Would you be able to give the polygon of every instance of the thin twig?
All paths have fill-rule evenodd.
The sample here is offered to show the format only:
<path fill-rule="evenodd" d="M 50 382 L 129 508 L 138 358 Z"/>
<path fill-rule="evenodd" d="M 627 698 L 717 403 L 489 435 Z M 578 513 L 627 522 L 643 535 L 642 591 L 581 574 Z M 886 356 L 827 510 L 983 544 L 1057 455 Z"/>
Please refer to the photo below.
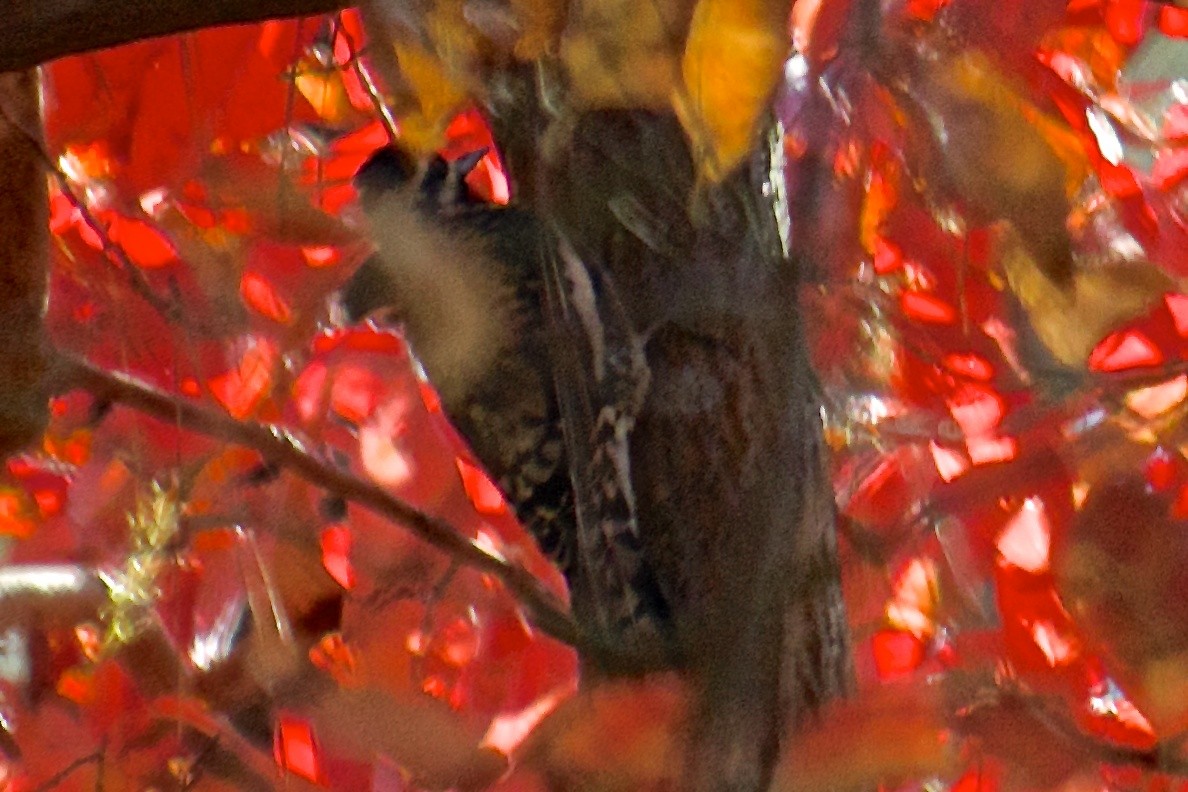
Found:
<path fill-rule="evenodd" d="M 131 259 L 123 248 L 112 241 L 106 229 L 95 216 L 88 205 L 75 192 L 70 179 L 58 166 L 44 145 L 38 132 L 21 123 L 7 108 L 0 106 L 0 115 L 27 140 L 37 158 L 45 169 L 54 179 L 63 195 L 78 214 L 83 223 L 100 242 L 102 252 L 124 272 L 133 291 L 168 322 L 200 331 L 205 335 L 211 335 L 213 330 L 203 325 L 197 325 L 181 310 L 180 306 L 160 296 L 152 287 L 139 267 Z"/>
<path fill-rule="evenodd" d="M 259 747 L 253 744 L 232 726 L 227 713 L 213 712 L 202 705 L 182 697 L 162 697 L 153 703 L 153 716 L 163 721 L 171 721 L 205 737 L 207 742 L 188 767 L 188 772 L 194 772 L 205 758 L 215 751 L 222 751 L 233 757 L 248 771 L 262 779 L 275 778 L 276 766 L 271 756 Z M 198 778 L 194 776 L 189 783 L 183 781 L 182 789 L 189 789 Z"/>
<path fill-rule="evenodd" d="M 100 762 L 103 756 L 102 751 L 98 751 L 77 758 L 67 765 L 44 782 L 34 788 L 33 792 L 47 792 L 57 787 L 67 780 L 75 771 L 89 764 Z"/>
<path fill-rule="evenodd" d="M 334 16 L 334 33 L 342 38 L 348 52 L 348 62 L 360 80 L 389 138 L 389 142 L 394 145 L 399 136 L 396 122 L 391 109 L 383 98 L 370 69 L 363 61 L 354 41 L 342 21 L 341 12 Z"/>
<path fill-rule="evenodd" d="M 181 427 L 256 450 L 268 461 L 286 467 L 302 477 L 407 528 L 429 544 L 463 564 L 500 579 L 526 611 L 528 618 L 542 631 L 578 650 L 587 659 L 606 669 L 627 673 L 648 671 L 660 661 L 626 653 L 589 634 L 566 611 L 565 607 L 528 572 L 485 550 L 444 521 L 422 511 L 370 483 L 318 459 L 280 426 L 239 421 L 203 406 L 180 399 L 126 376 L 101 369 L 72 356 L 61 354 L 57 357 L 56 390 L 83 389 Z"/>
<path fill-rule="evenodd" d="M 41 157 L 46 168 L 58 184 L 60 190 L 87 228 L 99 239 L 102 252 L 108 257 L 124 272 L 133 291 L 169 322 L 180 326 L 187 324 L 189 320 L 179 306 L 160 296 L 151 286 L 138 266 L 132 261 L 123 248 L 112 242 L 106 230 L 83 200 L 75 193 L 68 177 L 57 168 L 44 150 L 41 150 Z"/>
<path fill-rule="evenodd" d="M 1173 750 L 1176 741 L 1162 741 L 1147 749 L 1130 747 L 1109 742 L 1086 733 L 1067 717 L 1053 711 L 1038 697 L 1023 691 L 1006 687 L 998 687 L 989 696 L 988 701 L 974 705 L 956 718 L 959 730 L 974 734 L 978 732 L 976 722 L 978 714 L 991 707 L 1005 708 L 1015 715 L 1023 712 L 1067 749 L 1108 765 L 1137 767 L 1146 771 L 1181 777 L 1188 777 L 1188 760 Z"/>

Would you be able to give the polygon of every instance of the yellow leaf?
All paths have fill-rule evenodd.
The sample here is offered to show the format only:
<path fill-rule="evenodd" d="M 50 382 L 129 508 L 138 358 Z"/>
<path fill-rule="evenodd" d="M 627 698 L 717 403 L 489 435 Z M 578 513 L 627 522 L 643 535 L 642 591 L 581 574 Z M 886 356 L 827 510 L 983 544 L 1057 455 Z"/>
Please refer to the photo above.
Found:
<path fill-rule="evenodd" d="M 361 9 L 366 26 L 374 40 L 369 62 L 382 79 L 388 92 L 386 99 L 399 124 L 402 144 L 417 154 L 428 155 L 440 148 L 444 141 L 444 131 L 449 122 L 468 101 L 480 94 L 483 83 L 482 64 L 491 60 L 489 50 L 493 46 L 467 18 L 464 0 L 430 0 L 417 4 L 416 14 L 386 13 L 388 6 L 377 3 L 363 4 Z"/>
<path fill-rule="evenodd" d="M 1025 310 L 1036 335 L 1058 361 L 1069 366 L 1083 369 L 1092 350 L 1110 332 L 1119 326 L 1144 314 L 1167 292 L 1176 290 L 1172 279 L 1156 267 L 1145 263 L 1125 262 L 1078 268 L 1068 286 L 1056 284 L 1047 276 L 1015 234 L 1007 232 L 1000 245 L 1000 263 L 1009 287 Z"/>
<path fill-rule="evenodd" d="M 514 55 L 522 61 L 533 61 L 556 53 L 566 17 L 568 0 L 510 0 L 510 5 L 522 31 L 514 46 Z"/>
<path fill-rule="evenodd" d="M 402 143 L 417 153 L 428 154 L 436 150 L 443 144 L 445 128 L 453 117 L 459 112 L 468 100 L 468 93 L 456 76 L 447 72 L 446 64 L 433 52 L 417 44 L 398 42 L 394 45 L 402 76 L 411 87 L 419 105 L 418 110 L 399 119 Z"/>
<path fill-rule="evenodd" d="M 678 788 L 685 762 L 685 732 L 687 728 L 688 689 L 675 675 L 658 675 L 640 679 L 604 682 L 593 685 L 562 705 L 544 720 L 525 748 L 524 765 L 558 781 L 564 781 L 563 788 L 604 792 L 640 792 Z"/>
<path fill-rule="evenodd" d="M 358 119 L 362 116 L 351 103 L 343 81 L 342 71 L 337 68 L 326 68 L 311 58 L 306 58 L 299 64 L 295 78 L 295 86 L 322 119 L 332 124 L 344 124 Z"/>
<path fill-rule="evenodd" d="M 700 177 L 713 181 L 720 181 L 750 150 L 756 126 L 780 77 L 790 46 L 788 24 L 790 5 L 786 0 L 699 0 L 695 9 L 682 61 L 683 88 L 675 99 L 675 109 L 691 141 Z"/>
<path fill-rule="evenodd" d="M 910 683 L 887 684 L 867 690 L 853 701 L 838 702 L 825 711 L 817 724 L 794 738 L 781 755 L 771 787 L 772 792 L 836 792 L 871 789 L 880 783 L 937 775 L 953 769 L 957 755 L 946 731 L 944 707 L 937 685 L 914 681 Z"/>
<path fill-rule="evenodd" d="M 561 60 L 568 74 L 570 88 L 569 99 L 575 109 L 616 108 L 667 109 L 679 82 L 678 57 L 691 6 L 688 0 L 574 0 L 560 47 Z"/>

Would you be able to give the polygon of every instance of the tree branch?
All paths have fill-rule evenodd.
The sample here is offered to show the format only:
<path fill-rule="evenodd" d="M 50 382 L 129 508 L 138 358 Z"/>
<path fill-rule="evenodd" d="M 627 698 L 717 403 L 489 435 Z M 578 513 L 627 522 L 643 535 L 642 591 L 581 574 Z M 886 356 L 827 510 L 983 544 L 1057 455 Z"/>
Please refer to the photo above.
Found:
<path fill-rule="evenodd" d="M 0 73 L 0 159 L 5 165 L 0 171 L 0 222 L 5 230 L 0 249 L 0 303 L 5 321 L 0 329 L 0 456 L 10 453 L 39 438 L 48 420 L 48 410 L 42 380 L 46 370 L 45 338 L 42 323 L 47 291 L 48 245 L 48 199 L 40 158 L 39 83 L 36 71 Z"/>
<path fill-rule="evenodd" d="M 560 603 L 525 570 L 483 550 L 443 520 L 430 515 L 393 496 L 381 488 L 317 459 L 281 427 L 240 421 L 200 405 L 184 401 L 124 375 L 105 371 L 74 357 L 60 354 L 55 362 L 55 391 L 60 392 L 76 388 L 86 390 L 195 432 L 251 448 L 271 462 L 281 465 L 310 481 L 403 526 L 434 547 L 462 563 L 500 579 L 526 611 L 530 620 L 542 631 L 578 650 L 587 659 L 600 667 L 622 673 L 644 672 L 655 664 L 650 658 L 628 655 L 592 635 L 577 624 Z"/>
<path fill-rule="evenodd" d="M 0 0 L 0 33 L 4 42 L 0 49 L 0 71 L 23 69 L 63 56 L 127 43 L 132 41 L 213 26 L 252 22 L 279 17 L 313 15 L 334 11 L 351 4 L 342 0 L 115 0 L 55 0 L 51 2 L 31 2 L 27 0 Z"/>
<path fill-rule="evenodd" d="M 1086 733 L 1066 714 L 1053 711 L 1040 697 L 1009 686 L 1000 686 L 985 692 L 985 700 L 973 704 L 957 714 L 954 721 L 957 730 L 964 734 L 977 736 L 983 733 L 985 715 L 995 709 L 1002 710 L 1020 726 L 1025 719 L 1030 719 L 1041 727 L 1063 750 L 1104 764 L 1136 767 L 1149 772 L 1156 772 L 1181 778 L 1188 776 L 1188 763 L 1180 753 L 1178 740 L 1163 740 L 1147 750 L 1110 742 L 1103 738 Z"/>

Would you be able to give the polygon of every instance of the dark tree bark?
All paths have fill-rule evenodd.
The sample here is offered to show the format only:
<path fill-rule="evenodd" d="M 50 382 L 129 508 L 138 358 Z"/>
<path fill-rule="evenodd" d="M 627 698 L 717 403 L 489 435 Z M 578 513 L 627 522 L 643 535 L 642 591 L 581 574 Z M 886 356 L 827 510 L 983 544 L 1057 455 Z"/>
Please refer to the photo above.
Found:
<path fill-rule="evenodd" d="M 0 4 L 0 71 L 24 69 L 67 55 L 104 48 L 148 38 L 213 26 L 260 21 L 271 18 L 319 14 L 337 10 L 352 4 L 341 0 L 114 0 L 56 0 L 49 2 L 34 0 L 2 0 Z"/>
<path fill-rule="evenodd" d="M 692 790 L 759 790 L 766 787 L 781 737 L 791 725 L 849 688 L 850 658 L 836 553 L 833 499 L 825 462 L 819 403 L 797 303 L 797 273 L 784 254 L 777 226 L 769 150 L 762 137 L 749 160 L 721 185 L 697 188 L 684 134 L 672 114 L 637 111 L 599 111 L 584 114 L 552 156 L 536 155 L 535 205 L 589 266 L 603 273 L 621 297 L 632 329 L 643 338 L 650 384 L 630 441 L 630 461 L 644 558 L 668 603 L 680 661 L 692 672 L 697 692 L 685 788 Z"/>
<path fill-rule="evenodd" d="M 0 73 L 0 224 L 4 229 L 4 241 L 0 248 L 0 289 L 4 320 L 0 328 L 0 455 L 12 453 L 38 438 L 49 420 L 47 392 L 43 382 L 47 366 L 46 343 L 41 321 L 46 302 L 49 257 L 47 188 L 40 150 L 39 82 L 35 70 Z"/>

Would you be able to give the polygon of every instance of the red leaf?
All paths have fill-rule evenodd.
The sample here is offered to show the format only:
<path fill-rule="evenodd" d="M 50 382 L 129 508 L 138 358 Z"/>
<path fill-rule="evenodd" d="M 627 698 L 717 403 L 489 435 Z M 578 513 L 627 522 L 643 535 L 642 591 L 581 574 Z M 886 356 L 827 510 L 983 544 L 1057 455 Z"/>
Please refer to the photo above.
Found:
<path fill-rule="evenodd" d="M 910 674 L 923 662 L 925 655 L 925 647 L 922 641 L 911 633 L 895 630 L 881 630 L 872 637 L 872 648 L 877 674 L 882 681 L 890 681 Z"/>
<path fill-rule="evenodd" d="M 320 751 L 311 726 L 305 719 L 286 714 L 279 717 L 274 743 L 274 754 L 277 763 L 282 769 L 316 784 L 323 784 L 323 772 Z"/>
<path fill-rule="evenodd" d="M 1037 574 L 1048 570 L 1051 528 L 1042 500 L 1035 498 L 1028 498 L 1004 527 L 997 541 L 997 546 L 1002 559 L 1006 562 L 1022 570 Z"/>
<path fill-rule="evenodd" d="M 926 467 L 927 451 L 918 446 L 906 445 L 882 455 L 874 469 L 862 477 L 848 501 L 843 504 L 844 515 L 868 528 L 874 528 L 889 534 L 901 528 L 903 517 L 925 496 L 935 480 Z"/>
<path fill-rule="evenodd" d="M 1112 36 L 1121 44 L 1130 45 L 1136 44 L 1142 39 L 1146 25 L 1147 3 L 1143 0 L 1106 0 L 1105 11 L 1105 21 Z"/>
<path fill-rule="evenodd" d="M 945 301 L 933 295 L 918 291 L 905 291 L 900 297 L 901 308 L 907 317 L 928 324 L 953 324 L 957 317 L 955 309 Z"/>
<path fill-rule="evenodd" d="M 959 353 L 953 352 L 945 355 L 942 359 L 942 365 L 952 373 L 982 382 L 989 382 L 994 376 L 994 367 L 983 357 L 975 353 Z"/>
<path fill-rule="evenodd" d="M 1178 454 L 1173 455 L 1160 445 L 1148 456 L 1143 468 L 1146 479 L 1154 491 L 1161 492 L 1169 490 L 1178 482 L 1184 471 L 1184 459 Z"/>
<path fill-rule="evenodd" d="M 241 279 L 240 291 L 242 298 L 247 305 L 261 315 L 280 324 L 289 324 L 293 319 L 293 312 L 287 303 L 279 296 L 269 280 L 257 273 L 246 272 Z"/>
<path fill-rule="evenodd" d="M 115 215 L 108 228 L 108 235 L 111 241 L 121 246 L 133 262 L 142 267 L 148 269 L 163 267 L 178 260 L 178 254 L 171 241 L 150 222 Z"/>
<path fill-rule="evenodd" d="M 384 381 L 377 373 L 363 366 L 342 365 L 336 371 L 330 395 L 330 408 L 336 415 L 353 424 L 361 424 L 371 416 L 384 391 Z"/>
<path fill-rule="evenodd" d="M 456 461 L 466 494 L 480 514 L 489 515 L 506 513 L 508 507 L 503 495 L 483 470 L 459 456 Z"/>
<path fill-rule="evenodd" d="M 1138 330 L 1126 330 L 1110 334 L 1095 347 L 1089 358 L 1089 368 L 1094 371 L 1105 372 L 1116 372 L 1134 368 L 1156 366 L 1163 362 L 1164 356 L 1148 337 Z"/>
<path fill-rule="evenodd" d="M 249 340 L 235 368 L 210 378 L 208 386 L 212 394 L 223 406 L 231 416 L 241 419 L 253 414 L 270 392 L 273 384 L 273 370 L 279 359 L 278 352 L 275 345 L 266 339 L 254 337 Z"/>
<path fill-rule="evenodd" d="M 797 49 L 815 66 L 820 66 L 832 59 L 837 53 L 840 40 L 849 18 L 852 0 L 797 0 L 792 7 L 792 23 L 793 41 Z"/>
<path fill-rule="evenodd" d="M 1176 147 L 1178 148 L 1163 149 L 1158 154 L 1152 169 L 1152 178 L 1156 186 L 1162 190 L 1167 190 L 1179 184 L 1188 174 L 1188 147 Z"/>
<path fill-rule="evenodd" d="M 487 153 L 466 177 L 466 183 L 476 196 L 491 203 L 506 204 L 510 201 L 510 191 L 508 179 L 489 126 L 477 110 L 471 108 L 455 117 L 445 131 L 446 143 L 442 153 L 449 160 L 484 148 L 488 149 Z"/>
<path fill-rule="evenodd" d="M 875 273 L 882 275 L 887 275 L 901 268 L 903 264 L 903 255 L 898 246 L 885 240 L 882 236 L 877 236 L 875 240 L 874 263 Z"/>
<path fill-rule="evenodd" d="M 357 577 L 351 559 L 352 536 L 349 527 L 342 525 L 334 525 L 322 531 L 320 539 L 322 555 L 322 563 L 327 572 L 345 590 L 349 591 L 355 588 Z"/>
<path fill-rule="evenodd" d="M 908 0 L 905 10 L 908 15 L 921 21 L 930 22 L 942 8 L 949 4 L 950 0 Z"/>
<path fill-rule="evenodd" d="M 1096 164 L 1100 181 L 1104 189 L 1112 195 L 1121 198 L 1127 198 L 1141 195 L 1142 190 L 1132 170 L 1124 164 L 1114 164 L 1102 158 Z"/>
<path fill-rule="evenodd" d="M 967 438 L 986 435 L 1000 425 L 1006 411 L 1005 402 L 995 390 L 985 385 L 974 383 L 965 383 L 955 389 L 948 400 L 950 413 Z"/>
<path fill-rule="evenodd" d="M 969 459 L 961 453 L 952 449 L 946 448 L 933 441 L 930 445 L 934 463 L 940 477 L 944 482 L 948 483 L 953 481 L 968 471 L 971 463 Z"/>
<path fill-rule="evenodd" d="M 1188 104 L 1180 103 L 1172 106 L 1165 115 L 1161 132 L 1162 136 L 1168 141 L 1182 141 L 1188 138 Z"/>
<path fill-rule="evenodd" d="M 1182 38 L 1188 37 L 1188 9 L 1163 5 L 1160 10 L 1158 24 L 1159 29 L 1167 36 Z"/>
<path fill-rule="evenodd" d="M 951 788 L 950 792 L 999 792 L 1001 785 L 1002 770 L 1000 764 L 993 760 L 983 760 L 964 774 Z"/>

